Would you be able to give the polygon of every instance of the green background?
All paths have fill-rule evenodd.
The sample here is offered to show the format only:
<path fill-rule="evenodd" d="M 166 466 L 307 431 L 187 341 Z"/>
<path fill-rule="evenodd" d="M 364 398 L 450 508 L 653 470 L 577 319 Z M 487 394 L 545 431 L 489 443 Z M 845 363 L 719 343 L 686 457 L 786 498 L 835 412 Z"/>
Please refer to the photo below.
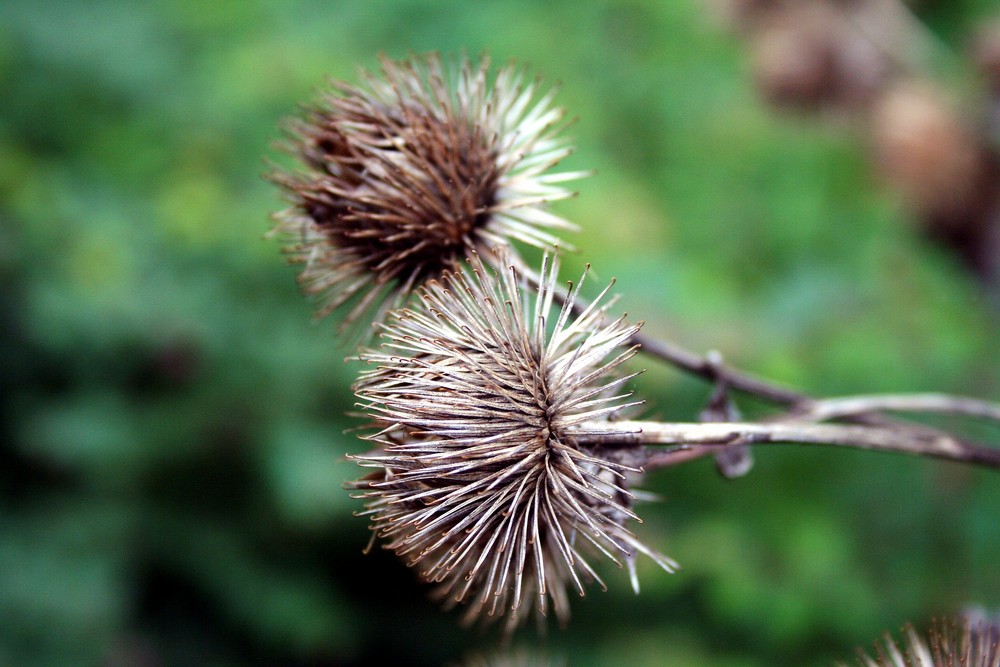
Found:
<path fill-rule="evenodd" d="M 309 99 L 327 75 L 356 81 L 357 66 L 377 67 L 376 54 L 489 52 L 498 64 L 514 58 L 561 87 L 557 101 L 579 119 L 570 129 L 578 149 L 565 166 L 599 172 L 557 209 L 584 227 L 563 267 L 569 279 L 591 261 L 596 286 L 616 276 L 621 307 L 649 331 L 699 351 L 718 349 L 733 364 L 817 395 L 940 390 L 1000 400 L 1000 320 L 978 287 L 947 252 L 924 241 L 872 171 L 862 129 L 810 115 L 777 115 L 760 103 L 751 85 L 745 48 L 692 0 L 652 2 L 242 2 L 4 1 L 0 8 L 0 323 L 3 395 L 0 411 L 0 665 L 361 665 L 442 665 L 496 645 L 495 634 L 465 631 L 428 601 L 412 573 L 385 552 L 362 555 L 369 531 L 341 484 L 358 473 L 341 456 L 363 447 L 347 429 L 354 373 L 330 319 L 316 324 L 275 244 L 261 239 L 281 198 L 263 178 L 279 121 Z M 632 595 L 625 573 L 604 569 L 611 589 L 577 601 L 568 630 L 551 629 L 544 650 L 575 665 L 827 665 L 910 619 L 920 625 L 972 602 L 1000 607 L 1000 483 L 994 472 L 888 455 L 778 446 L 759 450 L 750 476 L 725 482 L 707 460 L 650 476 L 644 486 L 663 501 L 640 506 L 640 537 L 684 565 L 674 576 L 640 562 L 641 596 Z M 709 388 L 654 361 L 639 359 L 650 368 L 637 382 L 651 417 L 693 421 Z M 923 3 L 922 17 L 954 49 L 991 1 Z M 527 632 L 515 644 L 534 646 Z"/>

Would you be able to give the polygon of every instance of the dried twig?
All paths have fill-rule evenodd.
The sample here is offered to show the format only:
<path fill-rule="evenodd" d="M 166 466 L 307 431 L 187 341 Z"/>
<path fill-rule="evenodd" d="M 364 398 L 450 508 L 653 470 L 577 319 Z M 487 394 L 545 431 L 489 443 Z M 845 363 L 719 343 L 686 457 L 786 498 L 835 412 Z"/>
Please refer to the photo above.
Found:
<path fill-rule="evenodd" d="M 922 393 L 920 394 L 897 394 L 863 395 L 823 399 L 804 403 L 784 415 L 784 419 L 793 418 L 797 420 L 824 421 L 849 418 L 876 412 L 909 412 L 940 413 L 978 418 L 1000 423 L 1000 404 L 967 397 L 938 393 Z"/>
<path fill-rule="evenodd" d="M 827 445 L 925 456 L 979 465 L 1000 471 L 1000 450 L 945 434 L 917 432 L 911 430 L 888 427 L 797 422 L 760 423 L 744 422 L 692 423 L 669 423 L 638 421 L 582 424 L 573 430 L 572 434 L 580 444 L 623 445 L 675 445 L 688 448 L 700 445 L 710 445 L 699 452 L 703 457 L 719 447 L 778 443 Z M 647 470 L 668 466 L 697 457 L 689 454 L 680 456 L 670 450 L 660 453 L 651 453 L 643 463 Z"/>

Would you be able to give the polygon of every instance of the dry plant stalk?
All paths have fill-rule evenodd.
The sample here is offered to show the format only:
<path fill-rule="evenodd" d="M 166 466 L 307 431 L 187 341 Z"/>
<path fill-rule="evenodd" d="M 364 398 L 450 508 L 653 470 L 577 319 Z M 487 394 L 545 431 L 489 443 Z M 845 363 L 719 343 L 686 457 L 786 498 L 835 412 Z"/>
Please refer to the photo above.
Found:
<path fill-rule="evenodd" d="M 669 572 L 678 566 L 633 535 L 635 483 L 644 472 L 768 442 L 825 445 L 929 456 L 1000 470 L 1000 449 L 933 428 L 896 419 L 890 413 L 943 413 L 1000 422 L 1000 404 L 943 394 L 882 395 L 816 399 L 726 366 L 714 355 L 701 356 L 640 333 L 640 327 L 610 314 L 609 286 L 591 303 L 580 297 L 581 284 L 558 287 L 557 233 L 576 226 L 546 209 L 549 202 L 573 195 L 560 184 L 582 172 L 549 173 L 571 150 L 559 134 L 565 114 L 512 64 L 490 77 L 488 59 L 449 65 L 433 54 L 398 62 L 382 58 L 382 78 L 366 75 L 363 87 L 337 83 L 290 126 L 286 150 L 302 161 L 304 172 L 270 174 L 290 201 L 274 218 L 292 261 L 306 265 L 300 276 L 305 292 L 321 297 L 321 315 L 345 306 L 345 325 L 372 320 L 383 346 L 362 349 L 359 358 L 369 364 L 354 387 L 370 426 L 364 437 L 374 450 L 351 458 L 371 473 L 348 485 L 364 501 L 373 536 L 419 572 L 447 607 L 465 605 L 465 622 L 501 623 L 507 637 L 536 610 L 540 629 L 549 611 L 563 624 L 568 618 L 570 593 L 584 594 L 593 581 L 603 587 L 596 558 L 626 567 L 636 590 L 635 559 L 641 552 Z M 716 383 L 714 402 L 697 423 L 666 423 L 626 420 L 643 401 L 630 397 L 626 364 L 639 351 Z M 781 406 L 783 411 L 756 422 L 740 421 L 728 392 L 747 392 Z M 547 249 L 538 272 L 522 259 L 511 242 Z M 748 459 L 737 456 L 729 469 L 745 473 Z"/>

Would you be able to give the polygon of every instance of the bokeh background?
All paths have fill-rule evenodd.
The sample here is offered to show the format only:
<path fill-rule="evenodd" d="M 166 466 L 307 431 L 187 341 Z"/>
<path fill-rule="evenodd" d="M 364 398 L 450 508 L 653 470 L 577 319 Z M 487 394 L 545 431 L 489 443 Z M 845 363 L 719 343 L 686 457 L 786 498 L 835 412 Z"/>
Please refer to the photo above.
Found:
<path fill-rule="evenodd" d="M 559 211 L 584 227 L 564 265 L 568 277 L 591 261 L 598 284 L 616 276 L 621 306 L 654 333 L 701 352 L 718 348 L 731 363 L 817 395 L 941 390 L 1000 400 L 1000 308 L 987 280 L 921 224 L 921 214 L 878 168 L 864 101 L 791 103 L 763 87 L 747 2 L 619 2 L 247 1 L 4 0 L 0 7 L 0 534 L 0 665 L 362 665 L 445 665 L 496 646 L 496 634 L 460 630 L 455 617 L 430 604 L 412 573 L 384 551 L 362 555 L 369 531 L 341 484 L 358 473 L 341 458 L 361 445 L 347 429 L 354 373 L 331 319 L 315 324 L 276 243 L 262 240 L 281 198 L 263 178 L 280 122 L 329 76 L 355 81 L 358 66 L 377 67 L 377 54 L 489 52 L 498 64 L 515 58 L 561 88 L 557 100 L 579 119 L 570 129 L 578 149 L 565 166 L 598 170 Z M 750 476 L 726 482 L 707 460 L 652 475 L 644 485 L 663 501 L 641 506 L 640 536 L 684 565 L 674 576 L 641 562 L 642 595 L 632 595 L 625 573 L 604 569 L 611 590 L 579 599 L 567 630 L 552 629 L 542 649 L 575 665 L 828 665 L 909 620 L 921 625 L 970 603 L 1000 607 L 1000 477 L 958 465 L 877 454 L 778 446 L 759 450 Z M 996 7 L 993 0 L 929 0 L 911 7 L 930 45 L 919 66 L 975 115 L 989 88 L 966 57 L 970 37 Z M 654 361 L 643 360 L 649 371 L 636 382 L 652 417 L 693 421 L 710 388 Z M 529 632 L 514 644 L 541 645 Z"/>

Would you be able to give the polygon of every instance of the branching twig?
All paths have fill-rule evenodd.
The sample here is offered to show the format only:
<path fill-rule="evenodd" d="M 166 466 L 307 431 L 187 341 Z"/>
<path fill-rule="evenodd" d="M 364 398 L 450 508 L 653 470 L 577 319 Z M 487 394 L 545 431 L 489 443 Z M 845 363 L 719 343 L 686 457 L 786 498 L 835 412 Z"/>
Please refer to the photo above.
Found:
<path fill-rule="evenodd" d="M 862 395 L 829 399 L 816 399 L 726 366 L 718 354 L 697 355 L 677 345 L 635 333 L 628 343 L 638 345 L 640 350 L 691 373 L 712 381 L 722 390 L 734 389 L 789 406 L 787 411 L 760 423 L 734 421 L 700 423 L 616 422 L 580 426 L 573 434 L 581 443 L 678 445 L 675 449 L 650 453 L 645 463 L 647 469 L 668 466 L 718 453 L 720 448 L 772 443 L 816 444 L 913 454 L 982 465 L 1000 471 L 1000 450 L 970 442 L 926 425 L 895 421 L 880 412 L 930 412 L 975 417 L 1000 423 L 1000 405 L 975 399 L 938 393 L 910 394 Z M 587 308 L 587 303 L 576 294 L 573 309 L 579 313 Z M 521 274 L 531 282 L 538 281 L 535 273 L 521 266 Z M 830 420 L 851 421 L 853 425 L 816 423 Z M 553 296 L 560 302 L 566 298 L 566 293 L 558 291 Z"/>
<path fill-rule="evenodd" d="M 649 337 L 640 331 L 633 336 L 630 342 L 641 346 L 640 351 L 707 380 L 722 381 L 731 389 L 747 393 L 784 405 L 796 406 L 811 403 L 812 399 L 804 394 L 714 361 L 708 356 L 698 355 L 670 342 Z"/>
<path fill-rule="evenodd" d="M 794 422 L 762 423 L 737 422 L 701 423 L 668 423 L 637 421 L 585 424 L 573 429 L 572 434 L 580 444 L 625 445 L 675 445 L 687 447 L 695 445 L 713 445 L 705 450 L 704 455 L 711 454 L 714 447 L 778 443 L 827 445 L 926 456 L 980 465 L 1000 471 L 1000 449 L 969 442 L 944 434 L 929 434 L 888 427 Z M 673 450 L 651 454 L 643 464 L 646 470 L 675 464 L 677 457 Z"/>
<path fill-rule="evenodd" d="M 1000 423 L 1000 404 L 966 397 L 939 393 L 925 393 L 921 394 L 897 394 L 863 395 L 823 399 L 819 399 L 804 403 L 781 416 L 780 419 L 789 419 L 809 421 L 826 421 L 849 418 L 877 412 L 911 412 L 940 413 L 978 418 Z"/>
<path fill-rule="evenodd" d="M 699 355 L 669 341 L 648 336 L 640 330 L 628 340 L 628 345 L 638 345 L 640 352 L 661 360 L 679 369 L 713 382 L 724 384 L 727 388 L 754 395 L 778 404 L 796 407 L 811 403 L 812 399 L 808 395 L 727 366 L 719 359 L 710 355 Z M 517 271 L 529 284 L 538 285 L 538 273 L 525 263 L 515 258 Z M 590 304 L 577 293 L 572 304 L 574 313 L 578 315 L 586 310 Z M 568 293 L 559 289 L 553 296 L 558 303 L 564 303 Z"/>

